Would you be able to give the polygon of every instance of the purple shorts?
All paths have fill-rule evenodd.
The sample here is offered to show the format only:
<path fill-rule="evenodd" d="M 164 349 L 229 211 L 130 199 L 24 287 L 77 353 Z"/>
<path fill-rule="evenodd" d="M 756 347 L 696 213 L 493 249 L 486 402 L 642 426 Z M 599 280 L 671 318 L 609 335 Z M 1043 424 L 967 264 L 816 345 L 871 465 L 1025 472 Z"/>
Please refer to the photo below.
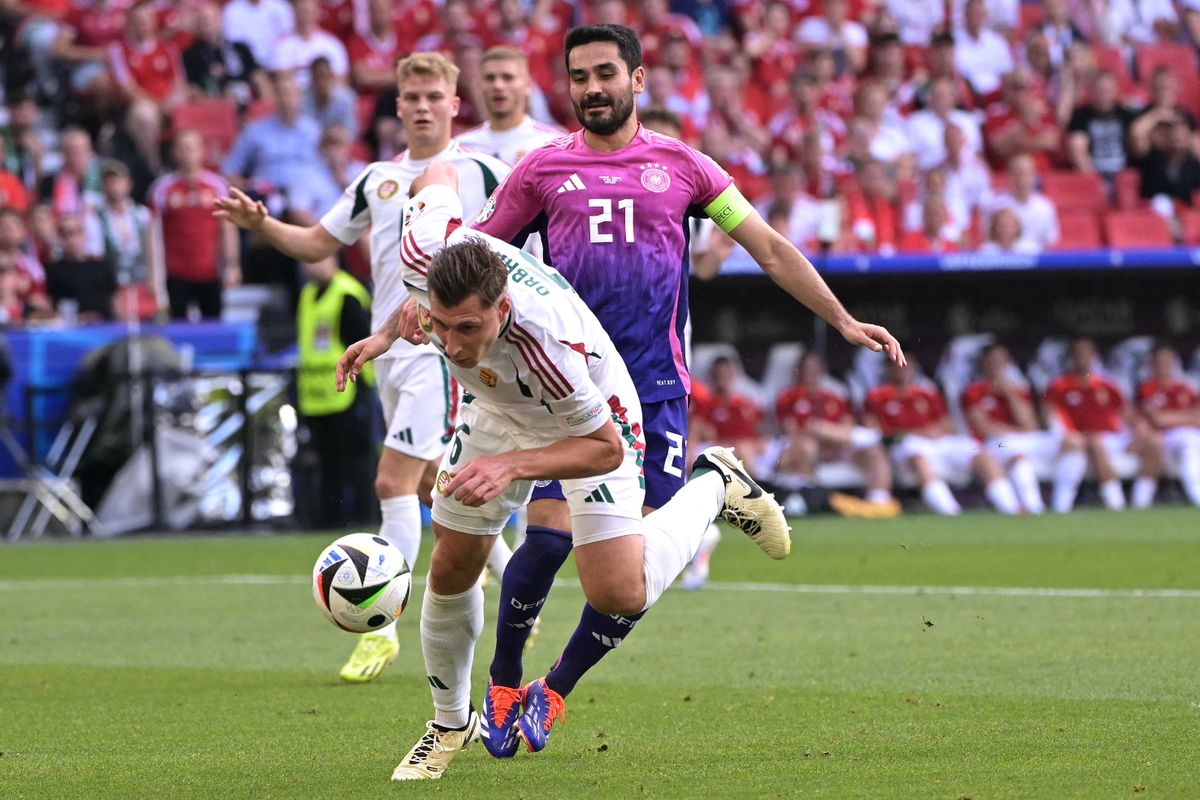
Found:
<path fill-rule="evenodd" d="M 683 486 L 688 471 L 686 457 L 688 397 L 679 397 L 660 402 L 643 405 L 643 422 L 646 447 L 644 474 L 646 487 L 645 504 L 652 508 L 660 508 Z M 537 481 L 531 499 L 565 499 L 558 481 Z"/>

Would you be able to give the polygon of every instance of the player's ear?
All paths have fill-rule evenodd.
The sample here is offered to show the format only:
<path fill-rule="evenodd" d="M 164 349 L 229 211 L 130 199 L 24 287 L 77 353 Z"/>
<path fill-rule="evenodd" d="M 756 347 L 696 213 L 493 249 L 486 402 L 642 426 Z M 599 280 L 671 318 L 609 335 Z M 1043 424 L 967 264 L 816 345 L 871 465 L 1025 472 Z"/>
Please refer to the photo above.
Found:
<path fill-rule="evenodd" d="M 403 117 L 401 111 L 401 101 L 399 96 L 397 96 L 396 101 L 396 117 L 402 119 Z"/>
<path fill-rule="evenodd" d="M 631 73 L 632 88 L 635 93 L 642 93 L 645 87 L 645 81 L 646 71 L 644 66 L 639 66 Z"/>
<path fill-rule="evenodd" d="M 460 109 L 461 103 L 461 98 L 456 95 L 451 99 L 452 119 L 458 115 Z"/>

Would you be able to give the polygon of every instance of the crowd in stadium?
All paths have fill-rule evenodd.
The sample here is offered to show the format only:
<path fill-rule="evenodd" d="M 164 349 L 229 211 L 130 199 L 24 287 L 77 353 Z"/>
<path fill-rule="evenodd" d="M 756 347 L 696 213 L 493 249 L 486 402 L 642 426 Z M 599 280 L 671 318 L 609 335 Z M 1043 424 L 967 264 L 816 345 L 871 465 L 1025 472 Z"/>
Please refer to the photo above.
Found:
<path fill-rule="evenodd" d="M 305 225 L 314 223 L 369 160 L 390 159 L 406 147 L 397 119 L 394 63 L 413 51 L 442 51 L 460 67 L 458 131 L 470 130 L 486 118 L 479 62 L 489 47 L 513 46 L 526 54 L 534 87 L 528 111 L 539 122 L 575 129 L 561 53 L 563 33 L 575 24 L 617 21 L 639 31 L 648 74 L 641 104 L 674 114 L 685 138 L 726 168 L 772 226 L 805 251 L 888 254 L 963 251 L 1023 254 L 1102 247 L 1149 247 L 1200 243 L 1200 214 L 1192 198 L 1200 187 L 1199 0 L 693 0 L 586 0 L 89 0 L 1 0 L 4 102 L 0 120 L 0 328 L 38 321 L 220 317 L 223 289 L 243 283 L 283 283 L 295 297 L 302 274 L 295 264 L 263 252 L 211 214 L 213 200 L 234 185 L 265 201 L 273 214 Z M 902 479 L 920 487 L 928 505 L 947 514 L 959 508 L 945 481 L 949 475 L 976 475 L 999 510 L 1033 509 L 1028 458 L 964 449 L 951 417 L 985 441 L 996 423 L 1029 433 L 1038 429 L 1035 398 L 1060 418 L 1075 413 L 1047 384 L 1037 399 L 1018 383 L 973 401 L 930 394 L 901 409 L 879 392 L 921 376 L 888 373 L 881 388 L 858 397 L 859 422 L 843 394 L 811 395 L 830 383 L 815 359 L 806 359 L 800 386 L 777 397 L 738 398 L 730 362 L 713 371 L 711 399 L 697 398 L 697 427 L 715 439 L 738 440 L 799 487 L 832 450 L 851 454 L 877 506 L 890 507 L 893 477 L 883 445 L 903 441 Z M 1049 459 L 1081 476 L 1090 459 L 1108 507 L 1124 505 L 1110 456 L 1117 439 L 1135 454 L 1133 504 L 1148 503 L 1171 444 L 1161 435 L 1185 417 L 1159 419 L 1155 389 L 1090 385 L 1070 389 L 1104 412 L 1071 422 Z M 343 266 L 364 276 L 366 258 L 352 248 Z M 1054 489 L 1053 507 L 1070 507 L 1069 481 Z M 1075 350 L 1068 376 L 1091 365 Z M 1200 486 L 1184 478 L 1188 496 L 1200 503 Z"/>

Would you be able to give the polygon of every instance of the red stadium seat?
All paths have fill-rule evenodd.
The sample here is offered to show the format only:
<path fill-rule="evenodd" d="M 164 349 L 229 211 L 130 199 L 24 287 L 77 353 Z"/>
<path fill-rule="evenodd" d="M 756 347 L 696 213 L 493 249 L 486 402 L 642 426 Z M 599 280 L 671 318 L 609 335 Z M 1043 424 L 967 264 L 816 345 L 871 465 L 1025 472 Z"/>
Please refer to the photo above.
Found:
<path fill-rule="evenodd" d="M 1178 212 L 1181 229 L 1182 243 L 1188 245 L 1196 245 L 1200 244 L 1200 209 L 1190 208 L 1192 209 L 1185 208 Z"/>
<path fill-rule="evenodd" d="M 1158 42 L 1139 45 L 1135 50 L 1138 74 L 1142 83 L 1148 86 L 1153 74 L 1161 67 L 1167 67 L 1183 80 L 1196 77 L 1197 63 L 1194 47 L 1190 43 L 1178 42 Z"/>
<path fill-rule="evenodd" d="M 1115 207 L 1119 210 L 1134 210 L 1144 206 L 1144 202 L 1140 195 L 1140 172 L 1133 168 L 1127 168 L 1117 173 L 1115 177 Z"/>
<path fill-rule="evenodd" d="M 1098 174 L 1075 171 L 1052 171 L 1041 175 L 1044 192 L 1060 211 L 1080 209 L 1097 211 L 1106 207 L 1106 191 L 1103 181 Z"/>
<path fill-rule="evenodd" d="M 1053 250 L 1081 250 L 1098 248 L 1102 246 L 1100 226 L 1096 211 L 1082 208 L 1069 208 L 1060 210 L 1059 214 L 1060 240 L 1054 245 Z"/>
<path fill-rule="evenodd" d="M 224 98 L 205 98 L 182 103 L 171 112 L 171 129 L 175 132 L 187 129 L 198 130 L 208 144 L 210 160 L 221 158 L 228 151 L 236 137 L 238 130 L 237 109 L 234 101 Z"/>
<path fill-rule="evenodd" d="M 1114 211 L 1107 214 L 1105 221 L 1105 237 L 1109 245 L 1114 248 L 1147 248 L 1168 247 L 1173 244 L 1170 227 L 1167 221 L 1156 213 L 1149 210 L 1135 210 L 1131 211 Z"/>
<path fill-rule="evenodd" d="M 1117 47 L 1097 44 L 1092 47 L 1093 53 L 1097 67 L 1114 73 L 1118 79 L 1123 95 L 1136 87 L 1123 52 Z"/>

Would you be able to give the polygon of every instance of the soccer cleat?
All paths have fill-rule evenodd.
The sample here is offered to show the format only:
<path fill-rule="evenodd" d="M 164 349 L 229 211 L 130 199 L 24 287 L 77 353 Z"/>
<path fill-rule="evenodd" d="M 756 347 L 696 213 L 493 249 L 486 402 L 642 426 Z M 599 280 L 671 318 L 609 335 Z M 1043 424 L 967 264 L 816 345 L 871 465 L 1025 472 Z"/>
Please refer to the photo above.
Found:
<path fill-rule="evenodd" d="M 481 724 L 481 738 L 488 752 L 496 758 L 509 758 L 515 755 L 519 745 L 517 721 L 521 713 L 523 694 L 522 689 L 494 685 L 489 678 Z"/>
<path fill-rule="evenodd" d="M 426 732 L 395 769 L 391 779 L 395 781 L 412 780 L 439 779 L 452 759 L 460 752 L 466 749 L 480 735 L 480 717 L 472 708 L 467 725 L 463 729 L 449 730 L 443 728 L 432 721 L 428 722 Z"/>
<path fill-rule="evenodd" d="M 693 469 L 704 467 L 716 470 L 722 477 L 726 485 L 725 501 L 721 516 L 726 522 L 744 532 L 765 552 L 774 559 L 786 558 L 791 548 L 790 531 L 783 510 L 771 494 L 766 493 L 759 484 L 748 475 L 743 464 L 734 454 L 732 448 L 713 446 L 703 451 L 694 462 Z"/>
<path fill-rule="evenodd" d="M 341 669 L 339 675 L 343 681 L 361 683 L 372 681 L 380 675 L 384 669 L 394 661 L 398 654 L 398 643 L 389 637 L 377 634 L 369 633 L 362 635 L 348 662 Z"/>
<path fill-rule="evenodd" d="M 546 745 L 551 728 L 559 718 L 565 719 L 565 705 L 562 696 L 547 686 L 543 677 L 526 686 L 524 690 L 524 712 L 520 717 L 517 724 L 519 734 L 530 752 L 537 752 L 543 749 Z"/>

